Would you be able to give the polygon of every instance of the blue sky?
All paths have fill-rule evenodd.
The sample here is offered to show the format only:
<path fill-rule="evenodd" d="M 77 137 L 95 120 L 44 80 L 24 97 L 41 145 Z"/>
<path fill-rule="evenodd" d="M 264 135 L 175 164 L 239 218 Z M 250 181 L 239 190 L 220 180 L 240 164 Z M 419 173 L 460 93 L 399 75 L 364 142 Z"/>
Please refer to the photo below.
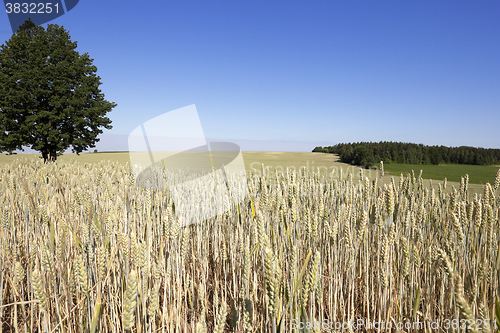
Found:
<path fill-rule="evenodd" d="M 150 1 L 146 2 L 81 0 L 73 10 L 51 22 L 63 26 L 68 30 L 80 53 L 88 52 L 98 69 L 106 99 L 119 104 L 109 115 L 115 128 L 104 133 L 100 149 L 122 149 L 125 137 L 138 125 L 165 112 L 195 103 L 206 138 L 245 143 L 243 149 L 311 151 L 314 146 L 356 141 L 399 141 L 454 146 L 465 145 L 500 148 L 500 1 L 478 0 L 389 1 L 379 0 L 276 1 L 272 0 Z M 0 45 L 11 36 L 8 17 L 0 13 Z"/>

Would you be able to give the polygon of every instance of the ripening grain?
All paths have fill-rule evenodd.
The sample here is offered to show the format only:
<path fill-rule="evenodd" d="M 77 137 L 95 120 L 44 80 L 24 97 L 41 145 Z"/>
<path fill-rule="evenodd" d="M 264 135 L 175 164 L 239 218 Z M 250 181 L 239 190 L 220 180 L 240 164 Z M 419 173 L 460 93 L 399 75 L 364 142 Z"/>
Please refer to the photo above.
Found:
<path fill-rule="evenodd" d="M 364 319 L 372 322 L 389 319 L 395 322 L 416 321 L 425 322 L 458 318 L 495 319 L 495 303 L 499 294 L 499 268 L 498 251 L 500 171 L 493 185 L 487 184 L 482 195 L 469 195 L 467 175 L 463 177 L 460 188 L 445 189 L 447 183 L 439 184 L 437 190 L 424 186 L 422 178 L 413 173 L 383 184 L 383 178 L 369 180 L 362 174 L 318 174 L 307 171 L 278 173 L 264 172 L 248 174 L 249 197 L 219 216 L 185 227 L 179 222 L 168 190 L 145 189 L 136 186 L 129 165 L 109 162 L 90 164 L 60 161 L 45 165 L 39 161 L 19 160 L 0 166 L 1 254 L 0 292 L 2 329 L 7 332 L 124 332 L 222 332 L 229 329 L 247 332 L 291 332 L 291 320 L 342 322 Z"/>

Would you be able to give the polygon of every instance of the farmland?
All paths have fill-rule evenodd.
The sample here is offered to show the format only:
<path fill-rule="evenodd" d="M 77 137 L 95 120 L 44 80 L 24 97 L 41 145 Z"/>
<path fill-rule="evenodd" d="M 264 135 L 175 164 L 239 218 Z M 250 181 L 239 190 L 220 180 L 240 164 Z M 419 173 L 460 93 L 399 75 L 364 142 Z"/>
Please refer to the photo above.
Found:
<path fill-rule="evenodd" d="M 452 164 L 432 165 L 420 165 L 404 164 L 392 163 L 390 164 L 385 164 L 385 170 L 393 175 L 400 175 L 401 172 L 405 175 L 413 170 L 416 172 L 423 170 L 423 174 L 424 178 L 438 180 L 444 180 L 446 177 L 448 181 L 459 182 L 461 178 L 466 174 L 468 174 L 470 178 L 470 183 L 481 184 L 492 183 L 494 180 L 496 172 L 499 168 L 499 166 L 488 166 Z"/>
<path fill-rule="evenodd" d="M 283 153 L 250 153 L 245 156 L 246 163 L 258 162 L 247 176 L 248 194 L 241 203 L 235 202 L 228 211 L 188 226 L 182 225 L 169 191 L 139 187 L 127 164 L 116 156 L 114 161 L 103 161 L 103 154 L 87 154 L 79 157 L 89 159 L 99 155 L 100 161 L 69 159 L 65 155 L 55 164 L 45 164 L 35 158 L 0 164 L 0 183 L 2 215 L 1 234 L 1 315 L 4 331 L 35 332 L 60 330 L 76 332 L 96 331 L 167 332 L 222 332 L 227 329 L 249 332 L 294 332 L 298 322 L 327 321 L 334 332 L 335 323 L 390 321 L 394 323 L 447 321 L 455 318 L 495 320 L 495 303 L 499 294 L 499 176 L 478 194 L 472 194 L 466 179 L 456 187 L 435 182 L 431 189 L 419 175 L 389 178 L 377 172 L 369 178 L 357 169 L 338 171 L 332 175 L 305 168 L 278 172 L 281 165 L 298 166 L 305 161 L 301 153 L 289 154 L 286 162 Z M 318 155 L 314 165 L 332 162 L 327 154 Z M 256 167 L 264 162 L 276 168 L 260 169 Z"/>
<path fill-rule="evenodd" d="M 245 163 L 246 171 L 260 173 L 262 164 L 267 168 L 283 172 L 288 168 L 297 170 L 303 169 L 317 172 L 319 167 L 321 172 L 334 172 L 337 176 L 341 168 L 345 174 L 350 171 L 354 173 L 359 172 L 359 167 L 340 162 L 337 155 L 331 154 L 300 152 L 246 152 L 242 152 Z M 405 176 L 413 170 L 417 174 L 423 169 L 423 179 L 431 179 L 442 182 L 446 177 L 450 185 L 459 186 L 460 179 L 467 174 L 469 175 L 470 190 L 478 193 L 482 191 L 482 185 L 488 182 L 493 183 L 498 166 L 444 165 L 417 165 L 392 163 L 385 165 L 385 182 L 390 181 L 390 177 L 399 177 L 401 173 Z M 82 163 L 95 163 L 108 160 L 122 164 L 130 161 L 128 152 L 118 152 L 108 153 L 99 153 L 69 154 L 62 155 L 58 159 L 64 161 L 76 161 Z M 0 154 L 0 164 L 12 162 L 18 159 L 39 160 L 41 154 L 22 154 L 12 155 Z M 365 170 L 365 176 L 372 180 L 379 175 L 377 170 Z"/>

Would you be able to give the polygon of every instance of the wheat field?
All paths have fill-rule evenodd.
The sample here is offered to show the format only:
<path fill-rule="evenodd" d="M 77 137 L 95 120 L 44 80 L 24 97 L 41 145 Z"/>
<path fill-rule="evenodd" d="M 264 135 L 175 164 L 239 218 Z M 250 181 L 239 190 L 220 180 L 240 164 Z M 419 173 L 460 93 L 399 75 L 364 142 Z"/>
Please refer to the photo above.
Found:
<path fill-rule="evenodd" d="M 138 187 L 129 165 L 116 162 L 83 163 L 67 161 L 45 164 L 37 160 L 20 159 L 0 165 L 1 226 L 0 329 L 5 332 L 294 332 L 376 331 L 372 328 L 347 325 L 346 330 L 330 323 L 386 322 L 386 332 L 465 331 L 491 332 L 500 316 L 498 304 L 500 275 L 499 236 L 500 170 L 493 184 L 486 184 L 481 194 L 469 193 L 468 176 L 464 175 L 459 186 L 442 183 L 428 187 L 420 175 L 410 174 L 388 180 L 381 171 L 379 178 L 369 179 L 362 173 L 315 173 L 308 170 L 262 171 L 247 174 L 248 196 L 223 214 L 185 227 L 179 221 L 169 191 Z M 423 326 L 398 328 L 397 323 L 424 323 Z M 430 326 L 430 322 L 440 322 L 437 330 Z"/>

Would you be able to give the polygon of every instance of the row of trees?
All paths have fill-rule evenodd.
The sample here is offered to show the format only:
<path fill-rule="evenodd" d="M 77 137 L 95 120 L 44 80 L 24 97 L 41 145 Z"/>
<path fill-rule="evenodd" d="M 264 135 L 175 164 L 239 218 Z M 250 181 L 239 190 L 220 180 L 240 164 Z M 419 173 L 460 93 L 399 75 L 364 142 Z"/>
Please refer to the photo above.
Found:
<path fill-rule="evenodd" d="M 314 148 L 313 152 L 320 152 L 338 154 L 343 162 L 368 167 L 374 166 L 381 161 L 385 163 L 426 164 L 436 164 L 444 163 L 478 165 L 487 165 L 500 164 L 500 149 L 489 149 L 464 146 L 458 147 L 434 146 L 428 146 L 421 144 L 394 142 L 361 142 L 357 143 L 343 143 L 327 147 L 318 147 Z"/>

